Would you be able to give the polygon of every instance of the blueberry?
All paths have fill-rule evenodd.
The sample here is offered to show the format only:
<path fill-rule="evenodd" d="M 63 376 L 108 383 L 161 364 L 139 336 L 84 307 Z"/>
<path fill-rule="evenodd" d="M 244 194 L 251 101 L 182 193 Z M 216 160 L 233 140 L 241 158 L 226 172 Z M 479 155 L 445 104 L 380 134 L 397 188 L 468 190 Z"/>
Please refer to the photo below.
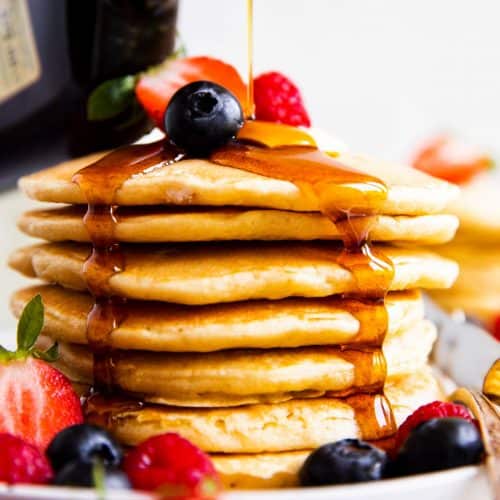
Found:
<path fill-rule="evenodd" d="M 237 98 L 229 91 L 220 85 L 207 81 L 198 81 L 186 85 L 178 90 L 172 97 L 165 113 L 164 119 L 165 129 L 170 140 L 179 147 L 194 155 L 206 155 L 212 150 L 225 144 L 236 136 L 237 132 L 243 124 L 243 113 Z"/>
<path fill-rule="evenodd" d="M 349 483 L 382 479 L 388 460 L 387 454 L 382 450 L 375 447 L 368 443 L 355 439 L 346 439 L 322 446 L 311 453 L 306 460 L 299 473 L 300 482 L 304 486 L 328 485 L 333 484 Z"/>
<path fill-rule="evenodd" d="M 53 481 L 55 485 L 65 486 L 96 487 L 96 475 L 97 471 L 94 471 L 94 464 L 90 462 L 83 462 L 76 460 L 69 462 L 58 471 Z M 124 472 L 114 467 L 105 467 L 103 479 L 105 489 L 130 489 L 131 486 L 127 476 Z"/>
<path fill-rule="evenodd" d="M 474 424 L 462 418 L 448 417 L 450 418 L 434 418 L 422 423 L 413 430 L 403 444 L 399 452 L 394 465 L 395 472 L 400 475 L 416 474 L 446 469 L 473 464 L 480 462 L 484 451 L 480 433 Z"/>
<path fill-rule="evenodd" d="M 57 434 L 47 448 L 46 453 L 52 465 L 53 469 L 57 472 L 68 462 L 77 461 L 91 463 L 95 458 L 99 458 L 105 466 L 116 466 L 121 463 L 123 456 L 122 449 L 104 429 L 90 424 L 79 424 L 66 428 Z"/>

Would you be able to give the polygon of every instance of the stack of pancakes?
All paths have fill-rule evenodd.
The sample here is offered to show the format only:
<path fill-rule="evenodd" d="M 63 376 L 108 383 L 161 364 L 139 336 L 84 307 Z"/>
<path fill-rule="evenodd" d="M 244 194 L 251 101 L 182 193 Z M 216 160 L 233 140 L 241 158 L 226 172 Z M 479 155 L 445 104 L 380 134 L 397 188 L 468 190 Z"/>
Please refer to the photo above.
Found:
<path fill-rule="evenodd" d="M 432 293 L 434 298 L 449 311 L 460 310 L 482 322 L 489 329 L 493 329 L 495 320 L 500 317 L 500 202 L 498 198 L 500 185 L 497 179 L 489 173 L 479 177 L 462 188 L 460 197 L 450 205 L 449 210 L 460 218 L 460 226 L 456 240 L 442 247 L 439 253 L 458 262 L 461 270 L 459 278 L 451 289 Z"/>
<path fill-rule="evenodd" d="M 348 219 L 352 232 L 369 224 L 374 254 L 390 258 L 395 272 L 384 305 L 358 299 L 362 291 L 352 270 L 341 265 L 341 231 L 319 212 L 317 201 L 293 183 L 194 158 L 156 167 L 126 180 L 114 194 L 114 239 L 120 243 L 125 265 L 110 277 L 108 286 L 114 296 L 126 298 L 125 311 L 106 340 L 112 350 L 112 383 L 120 397 L 92 396 L 87 403 L 87 419 L 107 427 L 124 445 L 134 445 L 153 435 L 169 431 L 178 432 L 212 455 L 226 487 L 275 487 L 295 484 L 299 467 L 312 448 L 346 437 L 378 440 L 391 436 L 395 430 L 382 391 L 390 403 L 397 425 L 421 404 L 441 397 L 439 386 L 427 363 L 436 334 L 435 326 L 424 319 L 420 288 L 447 288 L 454 282 L 458 269 L 454 262 L 418 247 L 450 240 L 458 227 L 456 217 L 440 213 L 457 193 L 455 187 L 412 169 L 373 161 L 357 155 L 337 154 L 338 162 L 382 179 L 388 188 L 387 197 L 371 216 Z M 48 241 L 13 253 L 10 263 L 18 272 L 47 282 L 15 293 L 11 305 L 16 315 L 33 295 L 40 292 L 47 311 L 42 342 L 60 342 L 59 368 L 76 384 L 92 386 L 95 369 L 88 343 L 87 320 L 94 303 L 85 278 L 85 264 L 92 249 L 84 221 L 87 200 L 72 178 L 81 168 L 99 158 L 94 156 L 71 161 L 22 179 L 20 186 L 29 197 L 46 202 L 64 203 L 70 206 L 24 213 L 18 224 L 25 233 Z"/>

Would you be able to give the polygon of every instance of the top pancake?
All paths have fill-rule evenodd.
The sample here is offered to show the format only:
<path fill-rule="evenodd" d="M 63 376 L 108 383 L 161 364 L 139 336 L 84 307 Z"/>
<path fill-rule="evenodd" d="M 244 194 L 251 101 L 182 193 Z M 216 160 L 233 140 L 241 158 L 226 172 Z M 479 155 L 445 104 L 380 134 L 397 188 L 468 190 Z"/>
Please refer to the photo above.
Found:
<path fill-rule="evenodd" d="M 165 205 L 248 206 L 298 211 L 319 211 L 318 200 L 291 182 L 273 179 L 234 168 L 217 165 L 207 160 L 192 159 L 181 161 L 172 165 L 162 165 L 149 169 L 147 173 L 134 176 L 125 181 L 115 195 L 115 203 L 119 205 Z M 376 207 L 372 206 L 373 202 L 368 195 L 356 209 L 375 213 L 395 215 L 419 215 L 439 212 L 458 195 L 459 188 L 410 168 L 372 160 L 362 156 L 342 153 L 335 158 L 348 167 L 352 167 L 382 180 L 388 187 L 388 197 Z M 99 159 L 103 152 L 69 161 L 20 179 L 20 187 L 31 198 L 42 201 L 75 204 L 85 204 L 87 200 L 77 184 L 72 182 L 72 176 L 82 168 Z M 347 211 L 353 208 L 349 200 L 334 200 L 337 209 Z"/>

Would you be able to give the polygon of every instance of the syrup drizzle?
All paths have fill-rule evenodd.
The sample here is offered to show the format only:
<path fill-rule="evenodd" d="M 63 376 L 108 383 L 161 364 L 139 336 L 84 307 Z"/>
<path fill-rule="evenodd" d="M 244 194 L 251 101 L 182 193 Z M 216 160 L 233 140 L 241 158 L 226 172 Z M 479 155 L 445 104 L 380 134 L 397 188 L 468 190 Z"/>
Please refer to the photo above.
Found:
<path fill-rule="evenodd" d="M 119 149 L 77 172 L 72 179 L 80 188 L 85 195 L 88 205 L 83 221 L 92 242 L 92 250 L 83 267 L 83 274 L 88 288 L 94 297 L 95 303 L 87 318 L 87 339 L 94 358 L 94 385 L 97 390 L 110 392 L 113 388 L 113 371 L 116 353 L 110 347 L 109 337 L 115 328 L 122 322 L 126 315 L 126 299 L 114 295 L 110 287 L 110 281 L 114 274 L 122 271 L 126 264 L 120 245 L 114 238 L 116 222 L 115 211 L 115 195 L 124 182 L 132 176 L 143 173 L 152 168 L 177 161 L 183 157 L 183 153 L 173 146 L 166 147 L 161 141 L 150 145 L 132 146 Z"/>

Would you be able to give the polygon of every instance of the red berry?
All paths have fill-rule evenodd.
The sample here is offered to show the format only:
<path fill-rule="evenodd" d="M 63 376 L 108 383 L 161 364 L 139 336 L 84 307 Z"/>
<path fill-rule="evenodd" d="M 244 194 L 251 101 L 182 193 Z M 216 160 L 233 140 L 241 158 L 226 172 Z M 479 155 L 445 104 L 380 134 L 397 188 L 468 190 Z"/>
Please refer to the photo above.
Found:
<path fill-rule="evenodd" d="M 462 418 L 470 422 L 474 421 L 468 409 L 462 405 L 448 402 L 434 401 L 434 402 L 421 406 L 407 418 L 399 428 L 395 440 L 395 449 L 398 450 L 405 441 L 410 433 L 420 424 L 428 420 L 435 418 L 440 418 L 453 417 Z"/>
<path fill-rule="evenodd" d="M 246 86 L 234 67 L 217 59 L 209 57 L 190 57 L 176 60 L 168 60 L 162 65 L 142 74 L 135 88 L 137 98 L 149 116 L 159 128 L 164 128 L 164 114 L 170 99 L 177 90 L 189 83 L 202 80 L 210 81 L 218 84 L 232 92 L 244 107 L 246 97 Z"/>
<path fill-rule="evenodd" d="M 425 145 L 418 153 L 413 162 L 414 167 L 431 175 L 457 184 L 465 184 L 478 174 L 493 167 L 493 162 L 492 158 L 477 148 L 465 143 L 460 142 L 452 136 L 442 135 L 435 138 Z"/>
<path fill-rule="evenodd" d="M 49 482 L 52 478 L 53 474 L 48 461 L 42 453 L 35 447 L 25 442 L 20 438 L 3 432 L 0 436 L 0 482 L 5 482 L 9 484 L 23 483 L 28 484 L 44 484 Z"/>
<path fill-rule="evenodd" d="M 60 372 L 44 361 L 29 357 L 23 360 L 0 362 L 0 428 L 0 432 L 10 433 L 21 437 L 27 442 L 34 445 L 43 451 L 57 433 L 68 426 L 83 422 L 83 417 L 79 399 L 68 379 Z"/>
<path fill-rule="evenodd" d="M 219 489 L 219 479 L 210 458 L 198 448 L 185 439 L 174 433 L 166 433 L 148 439 L 139 445 L 126 456 L 123 466 L 134 488 L 151 491 L 158 490 L 167 498 L 177 499 L 194 498 L 207 500 L 215 498 Z"/>
<path fill-rule="evenodd" d="M 499 315 L 493 320 L 492 333 L 493 335 L 496 340 L 500 341 L 500 315 Z"/>
<path fill-rule="evenodd" d="M 255 113 L 256 119 L 260 120 L 286 124 L 294 126 L 301 126 L 310 127 L 311 123 L 307 112 L 303 104 L 302 97 L 297 86 L 285 76 L 277 72 L 270 72 L 261 75 L 254 80 L 254 91 Z"/>

